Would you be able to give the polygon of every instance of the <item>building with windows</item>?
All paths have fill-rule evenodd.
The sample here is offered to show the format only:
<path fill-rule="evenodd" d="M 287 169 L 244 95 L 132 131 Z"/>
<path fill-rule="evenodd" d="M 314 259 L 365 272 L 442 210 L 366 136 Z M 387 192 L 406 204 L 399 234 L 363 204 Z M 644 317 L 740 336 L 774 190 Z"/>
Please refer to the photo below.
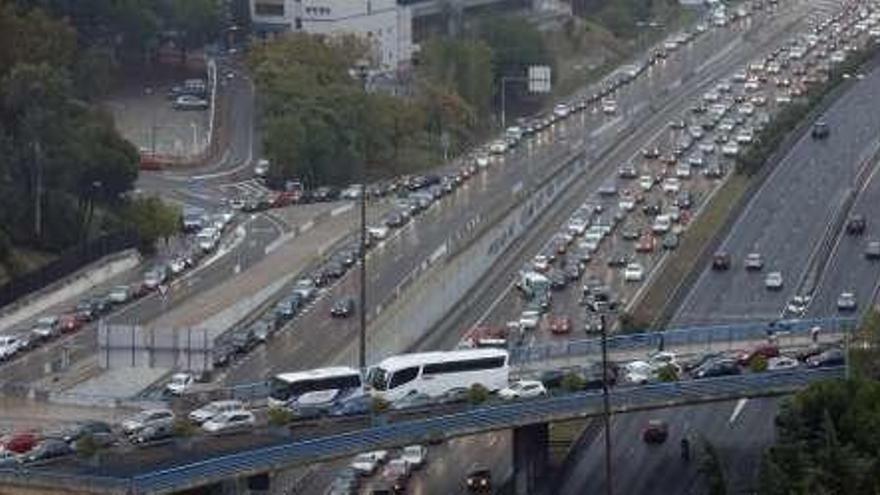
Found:
<path fill-rule="evenodd" d="M 254 31 L 263 36 L 269 36 L 273 33 L 289 31 L 300 31 L 312 34 L 355 34 L 369 41 L 372 47 L 375 60 L 383 71 L 394 71 L 407 67 L 412 57 L 412 20 L 410 7 L 397 4 L 396 0 L 250 0 L 251 19 Z"/>

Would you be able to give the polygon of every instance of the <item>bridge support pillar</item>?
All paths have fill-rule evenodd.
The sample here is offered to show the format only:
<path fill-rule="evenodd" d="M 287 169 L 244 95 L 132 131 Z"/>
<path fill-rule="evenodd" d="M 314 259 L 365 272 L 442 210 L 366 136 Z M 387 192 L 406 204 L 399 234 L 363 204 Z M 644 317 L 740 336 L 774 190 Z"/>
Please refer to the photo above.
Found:
<path fill-rule="evenodd" d="M 548 463 L 548 448 L 549 428 L 547 423 L 540 423 L 516 428 L 513 431 L 513 460 L 515 495 L 529 495 L 535 493 L 537 482 L 545 474 Z"/>

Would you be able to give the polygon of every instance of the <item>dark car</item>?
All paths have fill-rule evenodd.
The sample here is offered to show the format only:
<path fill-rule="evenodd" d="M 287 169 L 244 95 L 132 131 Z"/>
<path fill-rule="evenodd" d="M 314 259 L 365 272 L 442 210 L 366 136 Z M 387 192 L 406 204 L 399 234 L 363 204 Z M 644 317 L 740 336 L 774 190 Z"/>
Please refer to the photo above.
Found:
<path fill-rule="evenodd" d="M 230 338 L 230 344 L 236 354 L 243 354 L 248 352 L 256 346 L 257 340 L 251 328 L 244 328 L 235 331 Z"/>
<path fill-rule="evenodd" d="M 75 442 L 82 438 L 89 436 L 96 440 L 101 436 L 108 435 L 112 436 L 112 430 L 109 424 L 101 421 L 86 421 L 75 426 L 63 434 L 63 440 L 69 443 Z"/>
<path fill-rule="evenodd" d="M 680 191 L 676 196 L 674 200 L 673 204 L 683 209 L 690 209 L 692 205 L 692 194 L 688 191 Z"/>
<path fill-rule="evenodd" d="M 642 438 L 645 443 L 654 444 L 662 444 L 668 439 L 668 424 L 664 421 L 657 419 L 651 419 L 642 431 Z"/>
<path fill-rule="evenodd" d="M 710 362 L 723 358 L 724 354 L 721 352 L 713 351 L 715 352 L 708 352 L 690 359 L 678 362 L 685 371 L 693 371 Z"/>
<path fill-rule="evenodd" d="M 642 207 L 642 212 L 647 216 L 656 216 L 661 214 L 662 210 L 662 203 L 658 201 L 657 202 L 649 203 Z"/>
<path fill-rule="evenodd" d="M 131 442 L 140 444 L 170 439 L 174 436 L 174 425 L 169 423 L 170 424 L 158 424 L 147 426 L 131 437 Z"/>
<path fill-rule="evenodd" d="M 724 252 L 720 252 L 713 255 L 712 268 L 714 270 L 722 271 L 730 269 L 731 264 L 731 258 L 730 254 Z"/>
<path fill-rule="evenodd" d="M 830 129 L 827 123 L 823 121 L 817 121 L 814 125 L 811 134 L 813 139 L 823 139 L 828 137 L 830 133 Z"/>
<path fill-rule="evenodd" d="M 673 232 L 668 232 L 663 238 L 662 245 L 663 249 L 670 250 L 677 248 L 679 243 L 679 238 L 677 234 Z"/>
<path fill-rule="evenodd" d="M 766 359 L 779 356 L 779 350 L 778 346 L 771 344 L 761 344 L 751 350 L 741 352 L 737 358 L 738 363 L 745 366 L 750 364 L 753 359 L 760 356 Z"/>
<path fill-rule="evenodd" d="M 25 462 L 32 462 L 60 457 L 72 454 L 73 451 L 69 444 L 59 439 L 46 439 L 39 444 L 28 454 L 24 458 Z"/>
<path fill-rule="evenodd" d="M 693 378 L 697 379 L 713 377 L 735 375 L 740 374 L 741 370 L 735 359 L 722 358 L 706 362 L 695 370 L 693 372 Z"/>
<path fill-rule="evenodd" d="M 355 307 L 355 302 L 353 298 L 349 297 L 345 297 L 336 301 L 331 308 L 331 316 L 335 317 L 346 318 L 354 313 Z"/>
<path fill-rule="evenodd" d="M 880 241 L 870 241 L 867 245 L 865 250 L 865 254 L 866 259 L 875 260 L 880 258 Z"/>
<path fill-rule="evenodd" d="M 846 233 L 852 235 L 859 235 L 863 234 L 866 228 L 866 219 L 864 215 L 859 214 L 855 214 L 850 217 L 847 222 L 846 227 Z"/>
<path fill-rule="evenodd" d="M 391 211 L 384 216 L 383 222 L 387 227 L 391 228 L 395 228 L 403 226 L 406 222 L 406 217 L 402 214 L 396 211 Z"/>
<path fill-rule="evenodd" d="M 845 354 L 843 350 L 838 348 L 832 348 L 806 359 L 807 366 L 813 368 L 837 366 L 841 366 L 845 364 Z"/>
<path fill-rule="evenodd" d="M 624 253 L 614 253 L 608 258 L 607 265 L 610 267 L 624 267 L 630 262 L 631 258 L 628 254 Z"/>
<path fill-rule="evenodd" d="M 212 351 L 212 362 L 214 368 L 221 368 L 226 366 L 231 362 L 235 352 L 234 347 L 228 342 L 224 342 L 216 342 Z"/>
<path fill-rule="evenodd" d="M 549 369 L 551 370 L 546 370 L 541 373 L 538 378 L 541 383 L 548 389 L 561 387 L 563 380 L 567 374 L 567 373 L 562 370 L 556 369 Z"/>
<path fill-rule="evenodd" d="M 551 289 L 556 290 L 562 290 L 568 285 L 569 279 L 566 274 L 562 271 L 554 268 L 548 271 L 546 275 L 550 282 Z"/>
<path fill-rule="evenodd" d="M 372 411 L 373 405 L 373 398 L 368 395 L 364 395 L 351 398 L 335 404 L 329 412 L 330 415 L 335 416 L 340 416 L 363 415 L 368 414 Z"/>
<path fill-rule="evenodd" d="M 482 467 L 478 467 L 470 470 L 467 475 L 465 482 L 468 492 L 469 493 L 492 493 L 493 489 L 492 482 L 492 474 L 490 469 Z"/>
<path fill-rule="evenodd" d="M 325 274 L 329 277 L 333 279 L 337 279 L 342 277 L 345 273 L 345 268 L 341 262 L 334 260 L 330 260 L 324 267 Z"/>
<path fill-rule="evenodd" d="M 292 297 L 287 297 L 276 303 L 274 311 L 279 316 L 284 319 L 289 319 L 294 317 L 298 308 L 299 303 L 298 300 Z"/>
<path fill-rule="evenodd" d="M 90 300 L 84 300 L 79 302 L 75 308 L 75 315 L 76 319 L 82 322 L 88 322 L 93 320 L 97 316 L 97 312 L 92 301 Z"/>

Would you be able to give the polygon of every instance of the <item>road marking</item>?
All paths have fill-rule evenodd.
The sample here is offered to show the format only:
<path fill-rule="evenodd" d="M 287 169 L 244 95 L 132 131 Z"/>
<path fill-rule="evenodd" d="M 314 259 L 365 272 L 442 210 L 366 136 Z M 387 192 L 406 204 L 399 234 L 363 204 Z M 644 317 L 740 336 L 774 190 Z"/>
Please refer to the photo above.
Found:
<path fill-rule="evenodd" d="M 309 220 L 300 227 L 299 230 L 300 233 L 304 233 L 308 231 L 314 226 L 314 222 L 313 220 Z"/>
<path fill-rule="evenodd" d="M 347 204 L 336 208 L 330 211 L 330 217 L 335 217 L 339 215 L 343 214 L 353 209 L 355 203 L 351 202 Z"/>
<path fill-rule="evenodd" d="M 745 406 L 748 401 L 748 398 L 741 398 L 737 403 L 729 419 L 729 424 L 733 424 L 741 413 Z"/>

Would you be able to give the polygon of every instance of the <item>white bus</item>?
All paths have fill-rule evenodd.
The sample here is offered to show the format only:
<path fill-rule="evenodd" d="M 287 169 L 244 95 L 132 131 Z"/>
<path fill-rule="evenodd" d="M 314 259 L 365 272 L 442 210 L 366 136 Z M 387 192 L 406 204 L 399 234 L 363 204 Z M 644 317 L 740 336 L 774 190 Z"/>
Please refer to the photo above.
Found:
<path fill-rule="evenodd" d="M 445 352 L 429 352 L 399 355 L 387 358 L 370 369 L 367 381 L 373 396 L 392 402 L 408 395 L 417 393 L 437 397 L 455 388 L 468 388 L 478 383 L 493 392 L 508 386 L 509 378 L 508 351 L 488 348 L 485 349 L 460 350 Z"/>
<path fill-rule="evenodd" d="M 318 408 L 332 405 L 337 402 L 364 394 L 361 374 L 358 370 L 348 367 L 329 367 L 297 372 L 279 374 L 273 377 L 270 384 L 270 393 L 268 402 L 270 407 L 309 408 Z"/>

